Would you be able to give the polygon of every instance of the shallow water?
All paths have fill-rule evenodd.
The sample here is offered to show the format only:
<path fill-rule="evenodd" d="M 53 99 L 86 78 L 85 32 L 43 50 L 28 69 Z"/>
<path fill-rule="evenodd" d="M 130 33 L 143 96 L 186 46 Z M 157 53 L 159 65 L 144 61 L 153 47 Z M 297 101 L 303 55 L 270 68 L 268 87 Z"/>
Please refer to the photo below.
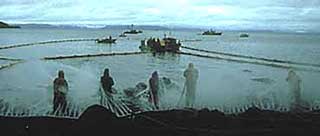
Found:
<path fill-rule="evenodd" d="M 115 56 L 88 58 L 44 61 L 39 59 L 48 56 L 97 53 L 108 52 L 120 52 L 139 51 L 140 40 L 151 37 L 161 37 L 169 31 L 149 31 L 145 30 L 143 34 L 137 35 L 131 35 L 125 38 L 118 38 L 117 44 L 113 45 L 98 44 L 94 42 L 75 42 L 50 44 L 43 46 L 33 46 L 4 50 L 0 50 L 0 55 L 15 58 L 26 59 L 24 63 L 0 71 L 0 98 L 14 106 L 28 107 L 38 105 L 33 110 L 51 109 L 52 103 L 52 83 L 57 74 L 57 71 L 61 69 L 65 71 L 65 75 L 70 87 L 69 97 L 73 101 L 84 107 L 98 102 L 97 92 L 99 87 L 99 80 L 104 68 L 108 67 L 115 81 L 115 87 L 119 90 L 135 86 L 139 82 L 147 82 L 153 71 L 158 70 L 160 77 L 168 77 L 179 87 L 166 91 L 162 99 L 162 107 L 167 108 L 176 106 L 183 88 L 184 80 L 182 74 L 188 63 L 192 61 L 200 72 L 197 90 L 196 106 L 200 108 L 205 107 L 214 108 L 224 106 L 234 107 L 250 104 L 253 98 L 264 99 L 275 99 L 282 105 L 288 105 L 288 89 L 286 79 L 288 70 L 258 65 L 241 63 L 182 55 L 162 55 L 154 57 L 150 54 L 123 56 Z M 172 31 L 170 34 L 182 40 L 201 40 L 197 41 L 182 42 L 184 46 L 251 56 L 320 64 L 320 35 L 304 34 L 294 34 L 263 32 L 251 32 L 249 38 L 239 38 L 239 32 L 226 32 L 221 36 L 200 36 L 198 31 Z M 118 36 L 123 30 L 86 29 L 2 29 L 0 33 L 0 46 L 60 39 L 79 38 L 96 38 L 108 35 Z M 313 102 L 320 101 L 319 85 L 320 73 L 304 71 L 297 71 L 302 79 L 303 97 L 306 101 Z"/>

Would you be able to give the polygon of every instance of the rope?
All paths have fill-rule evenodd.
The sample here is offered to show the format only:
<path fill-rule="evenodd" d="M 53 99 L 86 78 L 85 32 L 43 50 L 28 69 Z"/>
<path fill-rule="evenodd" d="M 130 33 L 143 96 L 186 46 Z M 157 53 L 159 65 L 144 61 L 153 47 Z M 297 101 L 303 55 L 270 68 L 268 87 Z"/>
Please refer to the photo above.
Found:
<path fill-rule="evenodd" d="M 179 98 L 178 102 L 176 106 L 179 106 L 180 105 L 184 95 L 185 95 L 186 89 L 186 83 L 185 81 L 181 95 Z"/>
<path fill-rule="evenodd" d="M 182 46 L 180 47 L 183 48 L 195 51 L 204 52 L 209 53 L 222 55 L 236 57 L 250 59 L 261 60 L 271 62 L 283 63 L 299 65 L 310 66 L 316 67 L 320 67 L 320 64 L 316 64 L 301 62 L 297 62 L 281 60 L 273 59 L 269 59 L 260 57 L 248 56 L 235 54 L 219 52 L 215 51 L 212 51 L 200 49 L 190 47 Z"/>
<path fill-rule="evenodd" d="M 0 65 L 0 70 L 11 67 L 17 64 L 22 63 L 22 61 L 17 61 L 19 62 L 15 62 L 3 65 Z"/>
<path fill-rule="evenodd" d="M 128 55 L 132 55 L 145 54 L 145 52 L 126 52 L 122 53 L 108 53 L 94 54 L 78 55 L 65 56 L 49 57 L 44 57 L 43 60 L 53 60 L 66 59 L 81 58 L 97 57 L 108 56 L 117 56 Z"/>
<path fill-rule="evenodd" d="M 22 61 L 22 59 L 9 58 L 5 57 L 0 57 L 0 60 L 15 61 Z"/>
<path fill-rule="evenodd" d="M 72 42 L 88 41 L 95 41 L 96 39 L 97 38 L 93 39 L 95 38 L 89 38 L 85 39 L 66 39 L 58 40 L 44 41 L 40 42 L 28 43 L 13 45 L 1 46 L 0 49 L 1 50 L 15 48 L 24 47 L 31 46 L 40 45 L 54 43 Z"/>
<path fill-rule="evenodd" d="M 205 58 L 217 59 L 222 60 L 237 62 L 241 63 L 245 63 L 252 64 L 261 65 L 273 67 L 288 69 L 300 70 L 301 71 L 306 71 L 319 72 L 320 74 L 320 70 L 314 69 L 303 68 L 301 67 L 289 66 L 289 65 L 287 66 L 279 64 L 269 63 L 253 61 L 243 60 L 228 58 L 226 58 L 215 56 L 204 55 L 192 53 L 182 52 L 175 52 L 178 54 L 194 56 Z"/>

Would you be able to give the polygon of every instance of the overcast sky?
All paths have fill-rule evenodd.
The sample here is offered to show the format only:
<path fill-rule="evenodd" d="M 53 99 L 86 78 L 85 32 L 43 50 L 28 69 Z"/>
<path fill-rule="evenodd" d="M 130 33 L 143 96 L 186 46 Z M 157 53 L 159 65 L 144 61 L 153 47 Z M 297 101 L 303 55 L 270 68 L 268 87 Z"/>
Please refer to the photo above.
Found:
<path fill-rule="evenodd" d="M 79 24 L 138 24 L 181 25 L 204 26 L 210 26 L 218 28 L 242 28 L 273 29 L 308 30 L 320 29 L 320 0 L 0 0 L 0 20 L 15 23 L 40 23 Z"/>

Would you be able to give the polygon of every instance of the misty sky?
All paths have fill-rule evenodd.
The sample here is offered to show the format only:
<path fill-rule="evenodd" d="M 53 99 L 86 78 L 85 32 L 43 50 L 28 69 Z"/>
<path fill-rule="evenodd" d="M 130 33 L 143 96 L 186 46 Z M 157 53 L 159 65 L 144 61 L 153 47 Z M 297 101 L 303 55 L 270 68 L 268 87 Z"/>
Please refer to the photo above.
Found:
<path fill-rule="evenodd" d="M 44 23 L 73 24 L 139 24 L 162 25 L 180 25 L 203 26 L 211 26 L 217 28 L 239 28 L 250 29 L 254 28 L 261 29 L 277 29 L 300 30 L 312 30 L 320 28 L 320 0 L 0 0 L 0 20 L 15 23 Z"/>

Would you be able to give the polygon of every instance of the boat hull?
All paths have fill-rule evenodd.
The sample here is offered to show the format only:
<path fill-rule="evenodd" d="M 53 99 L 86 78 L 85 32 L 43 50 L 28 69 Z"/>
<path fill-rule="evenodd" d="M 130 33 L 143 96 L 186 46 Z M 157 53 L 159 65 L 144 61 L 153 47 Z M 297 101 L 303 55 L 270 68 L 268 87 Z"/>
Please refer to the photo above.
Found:
<path fill-rule="evenodd" d="M 116 39 L 97 39 L 96 42 L 99 43 L 107 43 L 111 44 L 116 42 Z"/>

